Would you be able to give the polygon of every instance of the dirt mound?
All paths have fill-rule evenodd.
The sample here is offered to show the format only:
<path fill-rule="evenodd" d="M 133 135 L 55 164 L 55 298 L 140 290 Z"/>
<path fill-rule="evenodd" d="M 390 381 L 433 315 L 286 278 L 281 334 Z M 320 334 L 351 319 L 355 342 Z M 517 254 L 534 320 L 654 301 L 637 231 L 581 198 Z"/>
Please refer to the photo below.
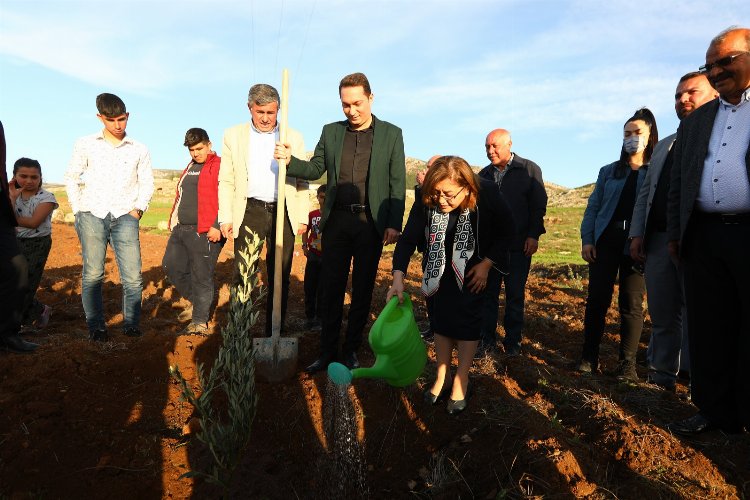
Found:
<path fill-rule="evenodd" d="M 715 431 L 695 440 L 678 439 L 664 430 L 665 422 L 690 415 L 695 409 L 681 398 L 688 388 L 681 382 L 676 396 L 646 384 L 620 384 L 609 376 L 579 376 L 568 369 L 580 351 L 585 279 L 567 270 L 536 268 L 529 281 L 526 336 L 521 357 L 493 355 L 477 361 L 470 376 L 475 390 L 467 410 L 455 418 L 447 415 L 442 405 L 425 407 L 420 393 L 435 367 L 429 363 L 424 376 L 413 386 L 396 390 L 377 380 L 357 379 L 349 392 L 357 412 L 357 437 L 364 446 L 366 486 L 357 496 L 376 498 L 515 498 L 538 497 L 645 498 L 747 498 L 750 493 L 750 435 L 728 436 Z M 87 342 L 80 298 L 80 251 L 73 227 L 55 224 L 52 252 L 39 296 L 55 309 L 49 328 L 28 337 L 43 344 L 36 354 L 25 356 L 0 353 L 0 498 L 218 498 L 220 492 L 198 479 L 179 479 L 180 475 L 207 462 L 206 451 L 198 440 L 181 434 L 193 411 L 178 396 L 178 386 L 169 378 L 168 366 L 176 363 L 196 388 L 196 365 L 212 363 L 221 337 L 177 337 L 175 300 L 160 268 L 166 237 L 142 233 L 144 276 L 143 338 L 133 340 L 119 333 L 121 293 L 111 254 L 108 259 L 104 303 L 113 340 L 105 344 Z M 325 474 L 333 432 L 325 419 L 327 376 L 299 374 L 293 380 L 277 385 L 258 382 L 260 400 L 251 442 L 232 489 L 231 498 L 336 498 L 336 478 Z M 294 261 L 288 330 L 300 338 L 300 368 L 317 355 L 317 334 L 303 331 L 302 283 L 304 256 Z M 602 350 L 604 364 L 617 362 L 616 317 L 612 310 Z M 373 310 L 381 309 L 389 280 L 390 258 L 383 256 Z M 221 255 L 216 280 L 226 284 L 232 269 L 231 246 Z M 222 286 L 214 326 L 217 331 L 226 314 L 228 291 Z M 365 367 L 374 361 L 367 346 L 360 357 Z M 419 283 L 412 278 L 406 282 L 414 291 Z"/>

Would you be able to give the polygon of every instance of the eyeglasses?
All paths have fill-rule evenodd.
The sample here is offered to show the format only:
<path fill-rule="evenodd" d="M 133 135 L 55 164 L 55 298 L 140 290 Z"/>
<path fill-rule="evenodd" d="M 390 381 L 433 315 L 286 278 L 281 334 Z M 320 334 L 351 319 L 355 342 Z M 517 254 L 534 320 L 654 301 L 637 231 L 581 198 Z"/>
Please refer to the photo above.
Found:
<path fill-rule="evenodd" d="M 452 203 L 465 188 L 463 187 L 457 192 L 452 196 L 446 195 L 442 193 L 436 194 L 430 196 L 430 200 L 434 203 L 439 203 L 440 199 L 444 199 L 448 203 Z"/>
<path fill-rule="evenodd" d="M 699 67 L 699 72 L 704 73 L 709 73 L 713 68 L 717 66 L 726 67 L 730 65 L 737 57 L 750 53 L 750 52 L 742 52 L 737 54 L 732 55 L 721 58 L 712 63 L 708 63 L 704 65 Z"/>

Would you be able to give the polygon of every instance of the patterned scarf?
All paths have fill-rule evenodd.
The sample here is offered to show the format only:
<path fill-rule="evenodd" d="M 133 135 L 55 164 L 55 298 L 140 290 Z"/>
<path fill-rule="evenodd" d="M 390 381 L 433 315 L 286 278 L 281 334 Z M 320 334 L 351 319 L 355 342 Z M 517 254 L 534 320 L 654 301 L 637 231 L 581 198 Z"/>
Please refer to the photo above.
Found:
<path fill-rule="evenodd" d="M 427 297 L 434 295 L 438 290 L 441 277 L 444 271 L 446 261 L 445 238 L 450 213 L 442 213 L 436 209 L 429 209 L 428 214 L 429 225 L 426 229 L 427 243 L 427 261 L 423 276 L 421 291 Z M 467 263 L 473 255 L 475 246 L 475 240 L 472 229 L 469 215 L 470 211 L 466 209 L 461 212 L 458 219 L 453 243 L 452 266 L 455 273 L 459 290 L 463 289 L 464 276 Z"/>

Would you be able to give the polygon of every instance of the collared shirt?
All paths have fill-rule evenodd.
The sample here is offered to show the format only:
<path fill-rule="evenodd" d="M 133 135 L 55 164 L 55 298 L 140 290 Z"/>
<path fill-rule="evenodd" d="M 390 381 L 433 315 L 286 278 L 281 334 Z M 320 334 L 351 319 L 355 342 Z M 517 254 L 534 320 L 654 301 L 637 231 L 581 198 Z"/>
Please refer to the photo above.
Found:
<path fill-rule="evenodd" d="M 505 175 L 509 169 L 513 161 L 514 157 L 514 153 L 511 153 L 510 159 L 508 161 L 505 166 L 502 170 L 494 166 L 493 172 L 494 180 L 496 184 L 500 187 L 503 179 Z"/>
<path fill-rule="evenodd" d="M 738 105 L 732 105 L 721 98 L 712 131 L 708 151 L 704 164 L 698 196 L 696 201 L 698 209 L 705 212 L 722 213 L 750 213 L 750 185 L 745 158 L 750 142 L 750 88 L 745 90 Z"/>
<path fill-rule="evenodd" d="M 353 130 L 347 127 L 342 148 L 339 176 L 337 184 L 336 199 L 336 205 L 367 204 L 367 180 L 374 136 L 374 129 L 372 123 L 368 128 L 361 130 Z"/>
<path fill-rule="evenodd" d="M 134 209 L 146 210 L 154 190 L 152 167 L 149 151 L 145 145 L 126 136 L 119 144 L 113 145 L 106 141 L 103 130 L 95 134 L 83 137 L 76 141 L 71 159 L 65 177 L 67 194 L 73 212 L 88 212 L 99 218 L 105 218 L 109 213 L 118 218 Z"/>
<path fill-rule="evenodd" d="M 273 130 L 266 132 L 260 132 L 251 121 L 250 134 L 248 140 L 247 177 L 248 181 L 247 188 L 247 197 L 273 203 L 277 198 L 279 165 L 274 156 L 275 145 L 279 137 L 279 129 L 278 122 Z"/>

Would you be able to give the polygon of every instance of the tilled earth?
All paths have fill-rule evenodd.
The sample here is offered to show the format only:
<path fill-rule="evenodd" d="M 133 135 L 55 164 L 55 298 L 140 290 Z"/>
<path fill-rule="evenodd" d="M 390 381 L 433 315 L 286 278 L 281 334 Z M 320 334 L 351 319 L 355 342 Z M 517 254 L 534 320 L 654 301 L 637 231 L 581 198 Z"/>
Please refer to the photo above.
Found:
<path fill-rule="evenodd" d="M 467 410 L 455 418 L 446 414 L 443 406 L 426 407 L 420 394 L 435 368 L 431 362 L 415 385 L 398 390 L 376 380 L 357 379 L 349 392 L 356 415 L 356 435 L 364 450 L 365 484 L 355 496 L 375 498 L 629 498 L 750 498 L 750 434 L 728 435 L 715 431 L 692 440 L 673 436 L 663 428 L 668 421 L 691 415 L 696 409 L 683 399 L 688 389 L 682 380 L 675 396 L 646 383 L 624 384 L 604 375 L 580 376 L 569 369 L 580 350 L 586 281 L 584 268 L 535 268 L 529 280 L 525 337 L 522 356 L 510 358 L 497 353 L 476 361 L 471 374 L 474 391 Z M 228 283 L 233 263 L 231 245 L 226 246 L 218 264 L 219 302 L 212 326 L 215 334 L 206 338 L 177 336 L 177 300 L 160 267 L 167 237 L 148 233 L 141 234 L 144 276 L 143 338 L 131 339 L 119 333 L 121 292 L 112 254 L 108 259 L 104 299 L 112 340 L 105 344 L 88 342 L 80 299 L 81 250 L 72 226 L 55 223 L 53 248 L 38 297 L 55 309 L 48 329 L 26 335 L 43 346 L 33 355 L 0 354 L 0 498 L 139 498 L 218 498 L 223 492 L 199 479 L 180 478 L 181 474 L 207 465 L 207 452 L 197 439 L 183 430 L 193 414 L 190 405 L 180 400 L 178 387 L 168 374 L 168 367 L 176 363 L 197 390 L 196 366 L 214 359 L 221 341 L 219 331 L 227 313 Z M 332 452 L 331 426 L 326 422 L 326 374 L 309 375 L 299 372 L 292 380 L 274 385 L 258 380 L 259 403 L 250 445 L 231 485 L 230 498 L 332 498 L 345 496 L 339 486 L 348 480 L 330 475 L 331 460 L 342 459 Z M 302 282 L 305 257 L 295 257 L 287 330 L 300 338 L 299 369 L 316 358 L 317 334 L 304 331 Z M 606 367 L 617 360 L 617 313 L 611 309 L 601 356 Z M 389 282 L 390 255 L 382 258 L 371 319 L 382 307 Z M 366 345 L 359 356 L 364 366 L 372 364 L 374 357 Z M 648 341 L 648 321 L 640 347 L 642 356 Z M 415 292 L 419 282 L 412 280 L 407 283 Z M 252 329 L 253 335 L 262 331 L 260 323 Z"/>

